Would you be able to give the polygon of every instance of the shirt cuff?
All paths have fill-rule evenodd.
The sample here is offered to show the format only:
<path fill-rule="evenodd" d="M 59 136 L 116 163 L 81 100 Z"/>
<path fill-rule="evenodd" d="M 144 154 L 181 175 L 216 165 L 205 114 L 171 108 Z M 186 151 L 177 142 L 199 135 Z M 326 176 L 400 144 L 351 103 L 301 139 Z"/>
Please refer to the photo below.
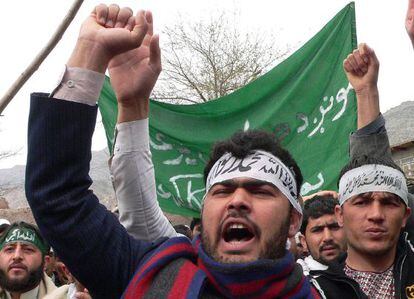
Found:
<path fill-rule="evenodd" d="M 386 131 L 385 126 L 385 120 L 382 114 L 378 114 L 380 115 L 373 121 L 367 125 L 359 129 L 354 133 L 352 134 L 357 137 L 366 136 L 385 132 Z"/>
<path fill-rule="evenodd" d="M 51 97 L 58 99 L 76 102 L 86 104 L 91 106 L 95 106 L 100 94 L 104 82 L 105 76 L 104 74 L 85 69 L 74 67 L 65 67 L 64 73 L 56 88 L 51 92 Z"/>
<path fill-rule="evenodd" d="M 129 122 L 120 123 L 116 125 L 116 139 L 115 143 L 114 154 L 145 150 L 149 150 L 149 123 L 148 118 Z"/>

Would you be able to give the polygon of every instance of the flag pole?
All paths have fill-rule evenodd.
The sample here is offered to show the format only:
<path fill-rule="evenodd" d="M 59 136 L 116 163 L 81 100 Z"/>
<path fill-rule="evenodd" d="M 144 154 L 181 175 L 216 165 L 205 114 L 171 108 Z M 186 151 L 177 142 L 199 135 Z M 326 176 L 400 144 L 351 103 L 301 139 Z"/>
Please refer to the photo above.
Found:
<path fill-rule="evenodd" d="M 62 22 L 57 29 L 47 44 L 40 52 L 31 63 L 25 70 L 17 79 L 7 91 L 4 96 L 0 100 L 0 115 L 16 94 L 26 82 L 33 74 L 54 48 L 60 40 L 73 19 L 76 15 L 84 0 L 75 0 Z"/>

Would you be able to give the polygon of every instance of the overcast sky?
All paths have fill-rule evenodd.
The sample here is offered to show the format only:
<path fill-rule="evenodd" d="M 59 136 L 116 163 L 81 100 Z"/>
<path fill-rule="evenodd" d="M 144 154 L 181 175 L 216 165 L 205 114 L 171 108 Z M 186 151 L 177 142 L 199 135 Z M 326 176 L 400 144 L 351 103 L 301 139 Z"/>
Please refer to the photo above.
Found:
<path fill-rule="evenodd" d="M 276 37 L 276 41 L 283 46 L 289 44 L 296 49 L 318 32 L 348 1 L 340 0 L 268 0 L 219 0 L 198 1 L 182 0 L 152 0 L 130 1 L 124 0 L 107 2 L 99 0 L 85 0 L 77 16 L 59 44 L 42 65 L 16 96 L 0 118 L 0 151 L 11 150 L 20 151 L 15 157 L 0 161 L 0 168 L 7 168 L 17 164 L 25 164 L 27 123 L 29 99 L 30 93 L 34 91 L 50 92 L 55 86 L 63 67 L 73 48 L 81 23 L 95 6 L 102 2 L 109 4 L 115 2 L 121 6 L 129 6 L 134 9 L 142 8 L 152 10 L 155 21 L 155 30 L 159 32 L 166 25 L 181 21 L 179 17 L 194 19 L 205 18 L 212 14 L 216 14 L 223 10 L 236 11 L 240 17 L 240 26 L 245 30 L 271 33 Z M 384 112 L 404 101 L 414 100 L 412 77 L 414 53 L 405 31 L 404 22 L 407 5 L 407 0 L 356 0 L 356 17 L 358 41 L 367 43 L 374 48 L 381 62 L 379 85 L 382 111 Z M 9 87 L 47 42 L 73 2 L 68 0 L 40 0 L 36 1 L 14 0 L 3 2 L 0 34 L 2 45 L 0 60 L 0 95 L 2 96 Z M 106 146 L 102 128 L 98 127 L 95 135 L 93 149 L 98 150 Z"/>

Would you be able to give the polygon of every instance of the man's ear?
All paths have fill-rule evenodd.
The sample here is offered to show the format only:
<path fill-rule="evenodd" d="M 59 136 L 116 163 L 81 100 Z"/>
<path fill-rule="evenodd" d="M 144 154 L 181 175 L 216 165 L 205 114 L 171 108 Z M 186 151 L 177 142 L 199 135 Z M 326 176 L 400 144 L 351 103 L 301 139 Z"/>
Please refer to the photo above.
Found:
<path fill-rule="evenodd" d="M 298 231 L 299 231 L 302 220 L 302 216 L 296 209 L 292 208 L 291 210 L 290 217 L 290 223 L 289 227 L 288 238 L 291 238 L 295 236 Z"/>
<path fill-rule="evenodd" d="M 411 209 L 410 207 L 406 207 L 406 209 L 405 213 L 403 217 L 402 227 L 403 229 L 406 225 L 409 218 L 411 214 Z"/>
<path fill-rule="evenodd" d="M 72 283 L 74 278 L 73 277 L 69 270 L 63 262 L 58 262 L 56 265 L 56 270 L 58 274 L 60 279 L 66 283 Z"/>
<path fill-rule="evenodd" d="M 304 252 L 308 252 L 309 251 L 307 245 L 305 236 L 302 234 L 300 234 L 299 238 L 301 245 L 302 243 L 303 250 Z"/>
<path fill-rule="evenodd" d="M 338 223 L 340 227 L 343 227 L 343 207 L 339 206 L 341 205 L 336 205 L 335 208 L 335 215 L 337 219 Z"/>
<path fill-rule="evenodd" d="M 51 259 L 49 255 L 45 255 L 44 258 L 44 265 L 43 270 L 46 271 L 48 266 L 49 266 L 50 262 Z"/>

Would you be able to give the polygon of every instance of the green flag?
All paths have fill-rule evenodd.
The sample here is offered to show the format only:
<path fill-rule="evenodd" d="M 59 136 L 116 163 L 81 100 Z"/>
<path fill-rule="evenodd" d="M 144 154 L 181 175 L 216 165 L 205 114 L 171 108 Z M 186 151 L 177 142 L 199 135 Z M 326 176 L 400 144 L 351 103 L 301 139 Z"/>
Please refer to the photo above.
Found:
<path fill-rule="evenodd" d="M 341 63 L 356 46 L 355 14 L 354 4 L 350 3 L 343 9 L 317 34 L 302 47 L 283 62 L 258 79 L 233 93 L 224 97 L 206 103 L 193 105 L 175 105 L 153 101 L 150 102 L 150 143 L 155 171 L 158 200 L 162 209 L 167 212 L 189 216 L 198 216 L 204 192 L 203 169 L 208 158 L 213 142 L 227 138 L 237 130 L 264 129 L 273 132 L 298 163 L 304 176 L 304 183 L 301 189 L 303 195 L 323 189 L 335 189 L 339 171 L 348 162 L 348 136 L 356 127 L 356 104 L 355 95 L 345 76 Z M 112 149 L 117 113 L 116 98 L 107 78 L 99 101 L 99 105 L 108 140 L 108 147 Z"/>

